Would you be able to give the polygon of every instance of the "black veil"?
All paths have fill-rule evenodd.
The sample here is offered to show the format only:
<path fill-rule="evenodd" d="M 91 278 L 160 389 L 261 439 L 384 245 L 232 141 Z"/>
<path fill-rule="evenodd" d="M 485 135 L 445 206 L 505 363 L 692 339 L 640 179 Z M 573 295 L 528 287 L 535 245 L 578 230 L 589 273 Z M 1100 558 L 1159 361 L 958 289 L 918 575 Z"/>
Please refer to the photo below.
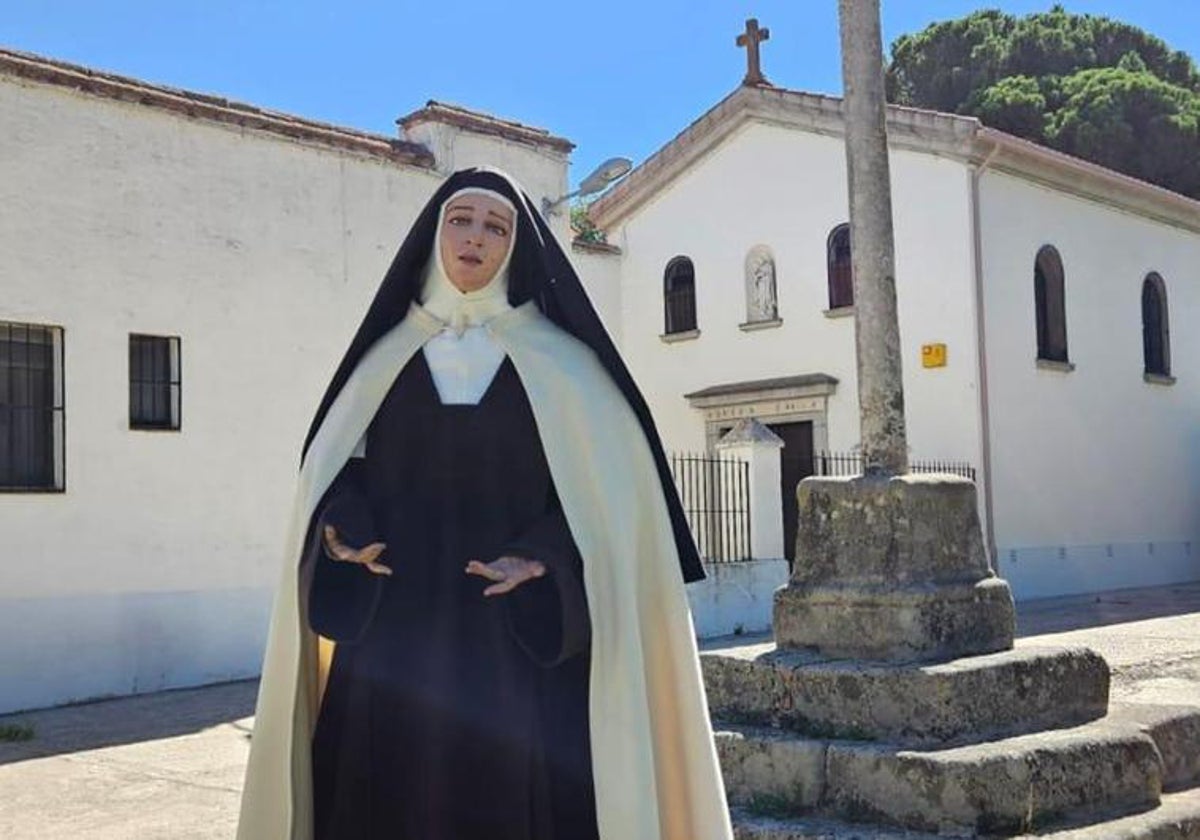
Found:
<path fill-rule="evenodd" d="M 655 460 L 678 551 L 684 580 L 690 582 L 704 578 L 701 561 L 681 505 L 660 439 L 647 406 L 590 301 L 575 271 L 531 199 L 505 173 L 489 168 L 470 168 L 452 174 L 437 190 L 419 214 L 384 277 L 378 291 L 324 395 L 307 434 L 302 452 L 306 451 L 335 399 L 367 350 L 403 319 L 421 289 L 423 270 L 433 247 L 440 207 L 454 193 L 469 186 L 489 189 L 506 197 L 516 209 L 516 238 L 509 266 L 508 298 L 514 307 L 533 299 L 544 315 L 592 349 L 630 405 L 638 419 Z"/>

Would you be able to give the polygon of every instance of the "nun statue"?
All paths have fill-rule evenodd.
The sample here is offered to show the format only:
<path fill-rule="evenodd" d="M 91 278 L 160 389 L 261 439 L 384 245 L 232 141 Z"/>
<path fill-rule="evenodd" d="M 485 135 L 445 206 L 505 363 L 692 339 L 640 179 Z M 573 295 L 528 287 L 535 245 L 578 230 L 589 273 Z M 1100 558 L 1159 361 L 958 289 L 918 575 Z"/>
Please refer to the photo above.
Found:
<path fill-rule="evenodd" d="M 267 644 L 238 831 L 239 840 L 726 840 L 732 836 L 683 584 L 704 576 L 648 409 L 560 247 L 523 190 L 499 170 L 476 168 L 453 173 L 437 190 L 406 236 L 316 413 L 305 443 L 283 570 Z"/>

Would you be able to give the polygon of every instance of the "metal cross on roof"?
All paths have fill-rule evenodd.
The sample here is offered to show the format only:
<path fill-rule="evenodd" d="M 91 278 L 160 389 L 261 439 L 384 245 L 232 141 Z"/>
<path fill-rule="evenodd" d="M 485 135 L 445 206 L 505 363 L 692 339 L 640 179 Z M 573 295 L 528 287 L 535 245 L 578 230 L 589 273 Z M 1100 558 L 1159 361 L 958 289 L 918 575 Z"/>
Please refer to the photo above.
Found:
<path fill-rule="evenodd" d="M 766 85 L 770 84 L 761 72 L 759 43 L 769 39 L 770 31 L 766 28 L 759 28 L 757 19 L 751 18 L 746 21 L 746 32 L 736 37 L 736 46 L 747 48 L 747 72 L 743 80 L 743 85 Z"/>

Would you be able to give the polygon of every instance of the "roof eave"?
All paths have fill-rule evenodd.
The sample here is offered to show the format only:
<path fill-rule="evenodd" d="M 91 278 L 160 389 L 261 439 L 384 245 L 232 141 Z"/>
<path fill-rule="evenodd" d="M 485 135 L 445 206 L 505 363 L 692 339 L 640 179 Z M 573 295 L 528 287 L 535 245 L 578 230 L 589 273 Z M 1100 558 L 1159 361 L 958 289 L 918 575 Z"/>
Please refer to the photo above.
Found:
<path fill-rule="evenodd" d="M 1125 211 L 1132 211 L 1166 224 L 1200 234 L 1200 202 L 1185 195 L 1007 133 L 981 126 L 977 136 L 981 157 L 986 152 L 992 160 L 989 168 Z"/>
<path fill-rule="evenodd" d="M 213 95 L 153 84 L 136 79 L 9 49 L 0 49 L 0 74 L 87 93 L 98 97 L 155 108 L 187 117 L 207 120 L 357 152 L 399 163 L 426 168 L 433 167 L 433 155 L 425 147 L 396 138 L 334 125 L 257 107 Z"/>
<path fill-rule="evenodd" d="M 589 208 L 589 217 L 598 228 L 610 230 L 646 203 L 652 196 L 744 124 L 753 121 L 785 126 L 837 137 L 844 136 L 841 98 L 765 86 L 739 86 L 635 169 L 619 184 Z M 915 149 L 967 159 L 973 155 L 972 138 L 979 126 L 978 120 L 928 110 L 888 106 L 889 143 L 894 147 Z"/>
<path fill-rule="evenodd" d="M 461 106 L 429 99 L 425 107 L 397 119 L 396 123 L 404 132 L 426 122 L 433 122 L 451 125 L 473 133 L 490 135 L 525 145 L 543 148 L 565 155 L 569 154 L 575 147 L 571 140 L 551 134 L 548 130 L 478 112 Z"/>
<path fill-rule="evenodd" d="M 1167 189 L 985 126 L 975 118 L 894 105 L 888 106 L 888 137 L 890 147 L 938 155 L 977 166 L 998 150 L 988 166 L 1059 190 L 1200 233 L 1200 202 Z M 840 98 L 769 87 L 739 87 L 638 166 L 622 181 L 589 208 L 589 218 L 599 229 L 611 231 L 641 208 L 670 183 L 748 121 L 787 126 L 836 137 L 845 136 Z"/>

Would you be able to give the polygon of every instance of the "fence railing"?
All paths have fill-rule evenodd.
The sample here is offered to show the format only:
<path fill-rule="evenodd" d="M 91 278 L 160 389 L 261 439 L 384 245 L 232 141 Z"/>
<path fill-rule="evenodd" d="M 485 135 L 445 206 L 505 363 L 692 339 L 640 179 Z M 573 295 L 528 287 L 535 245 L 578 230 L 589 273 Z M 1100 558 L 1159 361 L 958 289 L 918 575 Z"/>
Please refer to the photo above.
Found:
<path fill-rule="evenodd" d="M 753 559 L 751 549 L 750 464 L 738 459 L 687 453 L 671 453 L 670 465 L 688 523 L 702 558 L 710 562 L 737 562 Z M 820 476 L 853 476 L 862 474 L 863 464 L 861 453 L 818 452 L 813 455 L 810 474 Z M 915 460 L 910 462 L 910 471 L 918 473 L 949 473 L 976 481 L 976 469 L 969 462 L 948 460 Z M 782 511 L 756 511 L 759 516 L 778 516 Z M 785 539 L 793 539 L 794 535 L 785 535 Z"/>
<path fill-rule="evenodd" d="M 749 463 L 736 459 L 675 452 L 670 458 L 671 468 L 687 520 L 702 558 L 714 562 L 735 562 L 751 559 L 750 536 Z"/>
<path fill-rule="evenodd" d="M 851 476 L 863 474 L 862 454 L 858 453 L 843 453 L 822 452 L 814 454 L 812 474 L 820 476 Z M 976 470 L 970 463 L 961 461 L 927 460 L 912 460 L 909 466 L 911 473 L 947 473 L 956 475 L 976 481 Z"/>

